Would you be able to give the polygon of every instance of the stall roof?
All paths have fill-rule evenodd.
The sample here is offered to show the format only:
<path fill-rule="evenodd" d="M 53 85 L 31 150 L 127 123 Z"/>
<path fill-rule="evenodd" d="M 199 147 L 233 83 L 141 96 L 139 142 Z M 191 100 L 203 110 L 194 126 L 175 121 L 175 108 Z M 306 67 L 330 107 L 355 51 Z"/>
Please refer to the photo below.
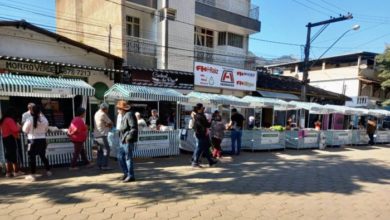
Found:
<path fill-rule="evenodd" d="M 291 101 L 290 104 L 295 106 L 296 109 L 304 109 L 309 111 L 310 113 L 315 114 L 327 114 L 337 112 L 334 108 L 333 108 L 318 104 L 319 103 L 305 102 Z"/>
<path fill-rule="evenodd" d="M 371 109 L 367 110 L 369 115 L 372 115 L 377 117 L 381 117 L 390 116 L 390 111 L 389 111 L 382 109 Z"/>
<path fill-rule="evenodd" d="M 276 110 L 286 110 L 290 108 L 291 107 L 288 102 L 278 99 L 271 98 L 267 98 L 250 96 L 245 96 L 242 100 L 249 102 L 251 107 L 260 107 L 258 108 L 267 107 L 271 107 L 275 109 Z"/>
<path fill-rule="evenodd" d="M 0 96 L 27 96 L 36 97 L 59 98 L 71 98 L 77 95 L 93 96 L 95 93 L 95 89 L 84 81 L 80 80 L 60 78 L 41 77 L 10 74 L 0 74 Z"/>
<path fill-rule="evenodd" d="M 223 105 L 244 106 L 249 106 L 249 103 L 241 99 L 234 96 L 228 95 L 223 95 L 207 93 L 195 92 L 193 91 L 186 95 L 188 98 L 189 103 L 200 103 L 204 104 Z"/>
<path fill-rule="evenodd" d="M 109 90 L 105 92 L 104 99 L 119 100 L 121 99 L 126 100 L 138 101 L 136 100 L 145 101 L 168 101 L 185 102 L 189 99 L 182 94 L 172 89 L 164 88 L 152 87 L 140 86 L 124 84 L 114 84 Z"/>
<path fill-rule="evenodd" d="M 270 98 L 278 98 L 288 100 L 299 100 L 299 97 L 297 95 L 285 93 L 274 92 L 266 91 L 258 90 L 260 91 L 256 91 L 263 97 Z"/>

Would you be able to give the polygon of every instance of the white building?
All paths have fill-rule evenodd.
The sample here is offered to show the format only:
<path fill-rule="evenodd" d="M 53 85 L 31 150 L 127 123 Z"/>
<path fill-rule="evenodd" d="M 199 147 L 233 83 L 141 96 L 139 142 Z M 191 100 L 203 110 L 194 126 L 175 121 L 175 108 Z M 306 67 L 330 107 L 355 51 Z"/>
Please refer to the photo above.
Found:
<path fill-rule="evenodd" d="M 345 104 L 348 106 L 357 107 L 374 107 L 382 101 L 390 98 L 390 90 L 383 90 L 380 85 L 380 81 L 375 70 L 375 59 L 376 53 L 364 52 L 359 52 L 342 55 L 329 57 L 310 62 L 311 67 L 309 73 L 310 85 L 318 87 L 330 91 L 345 95 L 353 99 Z M 286 76 L 292 76 L 302 80 L 302 76 L 303 62 L 292 62 L 294 63 L 279 64 L 267 66 L 266 67 L 271 73 L 281 73 Z"/>
<path fill-rule="evenodd" d="M 248 56 L 248 39 L 250 35 L 260 31 L 259 8 L 251 4 L 251 0 L 114 0 L 110 1 L 102 0 L 56 0 L 57 22 L 57 32 L 68 37 L 121 57 L 125 60 L 125 65 L 129 65 L 152 68 L 188 71 L 192 72 L 195 61 L 247 69 L 253 69 L 255 59 Z"/>

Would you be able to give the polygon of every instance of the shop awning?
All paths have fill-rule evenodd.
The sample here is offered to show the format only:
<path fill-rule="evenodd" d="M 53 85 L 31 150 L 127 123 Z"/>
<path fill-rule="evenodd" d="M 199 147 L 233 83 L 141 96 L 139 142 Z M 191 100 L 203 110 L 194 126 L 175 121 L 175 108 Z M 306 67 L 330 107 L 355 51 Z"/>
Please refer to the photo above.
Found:
<path fill-rule="evenodd" d="M 275 110 L 286 110 L 291 109 L 292 105 L 291 107 L 288 102 L 278 99 L 271 98 L 267 98 L 251 96 L 245 96 L 242 100 L 250 103 L 250 106 L 256 108 L 272 108 Z"/>
<path fill-rule="evenodd" d="M 265 91 L 260 90 L 256 92 L 259 93 L 262 97 L 269 98 L 274 98 L 286 100 L 299 100 L 299 97 L 293 94 L 283 93 L 274 92 L 266 91 Z"/>
<path fill-rule="evenodd" d="M 81 80 L 58 78 L 41 77 L 9 74 L 0 74 L 0 96 L 26 96 L 33 97 L 56 98 L 71 98 L 77 95 L 89 96 L 93 96 L 95 92 L 94 88 L 85 82 Z"/>
<path fill-rule="evenodd" d="M 369 115 L 372 115 L 378 117 L 383 117 L 390 116 L 390 111 L 389 111 L 382 109 L 371 109 L 367 110 Z"/>
<path fill-rule="evenodd" d="M 347 115 L 367 115 L 368 113 L 369 112 L 365 109 L 353 108 L 345 106 L 333 105 L 326 104 L 325 107 L 330 109 L 333 111 L 330 113 L 337 113 Z"/>
<path fill-rule="evenodd" d="M 193 104 L 197 103 L 219 105 L 225 105 L 240 106 L 244 107 L 245 106 L 249 106 L 249 103 L 241 99 L 234 96 L 228 95 L 223 95 L 206 93 L 196 92 L 191 92 L 185 96 L 188 97 L 188 102 Z"/>
<path fill-rule="evenodd" d="M 312 114 L 329 114 L 337 111 L 333 108 L 328 107 L 323 105 L 317 104 L 319 103 L 303 102 L 291 101 L 290 104 L 296 106 L 296 109 L 303 109 L 307 110 Z"/>
<path fill-rule="evenodd" d="M 123 84 L 115 84 L 107 91 L 106 91 L 104 95 L 105 99 L 114 100 L 131 100 L 138 101 L 136 100 L 143 101 L 168 101 L 183 102 L 187 102 L 189 99 L 182 94 L 172 89 L 153 87 L 140 86 Z"/>

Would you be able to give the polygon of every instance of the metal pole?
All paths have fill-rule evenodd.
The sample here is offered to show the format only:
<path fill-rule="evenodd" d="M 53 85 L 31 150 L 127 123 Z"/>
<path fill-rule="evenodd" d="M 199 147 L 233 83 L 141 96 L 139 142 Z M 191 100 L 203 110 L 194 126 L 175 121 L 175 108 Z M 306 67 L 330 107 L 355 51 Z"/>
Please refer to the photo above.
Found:
<path fill-rule="evenodd" d="M 272 126 L 274 126 L 274 125 L 275 119 L 274 121 L 275 117 L 275 111 L 273 107 L 272 121 Z"/>
<path fill-rule="evenodd" d="M 72 105 L 73 117 L 75 117 L 75 108 L 74 97 L 72 97 Z"/>
<path fill-rule="evenodd" d="M 180 106 L 178 102 L 176 102 L 177 106 L 176 104 L 176 129 L 180 129 L 180 123 L 179 110 L 179 106 Z"/>

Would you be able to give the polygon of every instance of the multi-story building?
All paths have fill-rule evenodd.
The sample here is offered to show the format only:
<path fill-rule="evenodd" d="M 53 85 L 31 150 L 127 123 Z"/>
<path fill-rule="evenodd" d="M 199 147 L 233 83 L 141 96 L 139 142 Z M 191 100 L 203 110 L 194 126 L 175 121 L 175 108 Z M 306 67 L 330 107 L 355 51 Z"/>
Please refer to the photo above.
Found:
<path fill-rule="evenodd" d="M 194 61 L 246 69 L 254 69 L 255 59 L 249 55 L 248 50 L 249 36 L 260 31 L 259 7 L 252 5 L 250 0 L 82 0 L 56 0 L 57 22 L 57 32 L 75 40 L 100 49 L 123 58 L 126 65 L 163 69 L 168 69 L 186 71 L 193 71 Z"/>
<path fill-rule="evenodd" d="M 366 52 L 357 52 L 348 54 L 324 58 L 310 62 L 310 68 L 309 73 L 310 85 L 315 86 L 330 91 L 345 95 L 353 99 L 345 104 L 348 106 L 357 107 L 374 107 L 379 104 L 385 99 L 390 99 L 390 89 L 383 90 L 380 85 L 381 81 L 378 77 L 378 72 L 375 70 L 376 66 L 375 59 L 376 53 Z M 265 67 L 272 73 L 280 73 L 286 76 L 292 76 L 302 80 L 302 76 L 303 62 L 291 62 L 293 63 L 271 65 Z"/>

